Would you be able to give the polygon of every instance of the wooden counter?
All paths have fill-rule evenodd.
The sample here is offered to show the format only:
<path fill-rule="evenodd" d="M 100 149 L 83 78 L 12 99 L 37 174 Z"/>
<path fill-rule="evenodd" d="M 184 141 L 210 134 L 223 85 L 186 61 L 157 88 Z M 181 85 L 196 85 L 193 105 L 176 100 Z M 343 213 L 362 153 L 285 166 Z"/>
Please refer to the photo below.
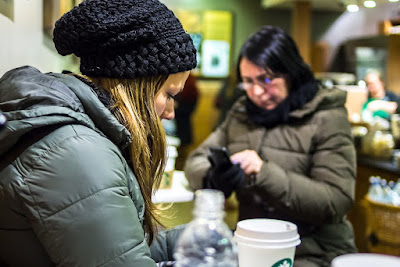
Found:
<path fill-rule="evenodd" d="M 355 195 L 355 202 L 354 206 L 347 216 L 352 223 L 354 228 L 356 244 L 360 252 L 368 252 L 366 246 L 368 240 L 365 233 L 366 229 L 366 218 L 365 209 L 362 201 L 367 193 L 369 188 L 369 178 L 372 176 L 379 176 L 383 179 L 397 181 L 400 176 L 400 170 L 396 164 L 394 164 L 392 160 L 382 160 L 359 156 L 357 157 L 357 173 Z"/>

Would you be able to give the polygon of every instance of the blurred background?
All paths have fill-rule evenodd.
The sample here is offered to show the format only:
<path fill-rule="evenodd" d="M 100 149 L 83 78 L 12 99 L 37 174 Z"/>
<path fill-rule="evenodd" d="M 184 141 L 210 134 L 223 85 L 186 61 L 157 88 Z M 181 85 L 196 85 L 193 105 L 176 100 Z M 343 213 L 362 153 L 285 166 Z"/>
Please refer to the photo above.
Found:
<path fill-rule="evenodd" d="M 361 108 L 367 97 L 367 91 L 363 79 L 366 72 L 371 69 L 378 70 L 384 74 L 386 87 L 393 92 L 400 95 L 400 15 L 399 0 L 245 0 L 162 0 L 180 19 L 185 29 L 192 37 L 197 49 L 198 66 L 192 73 L 193 78 L 185 96 L 177 100 L 177 109 L 181 108 L 190 116 L 182 119 L 188 121 L 191 130 L 176 130 L 179 125 L 176 120 L 164 123 L 168 135 L 177 137 L 174 141 L 178 149 L 175 167 L 180 171 L 188 153 L 200 144 L 223 119 L 226 111 L 239 93 L 235 90 L 236 80 L 236 65 L 240 47 L 248 36 L 264 25 L 279 26 L 288 32 L 296 42 L 303 57 L 310 66 L 318 79 L 327 86 L 338 86 L 348 92 L 347 106 L 349 113 L 349 120 L 353 123 L 356 135 L 366 135 L 368 130 L 360 119 Z M 44 72 L 60 72 L 64 70 L 79 72 L 79 59 L 74 56 L 61 57 L 55 49 L 52 40 L 52 31 L 56 20 L 82 1 L 78 0 L 0 0 L 0 76 L 10 69 L 24 65 L 32 65 Z M 356 242 L 361 252 L 366 250 L 364 237 L 365 225 L 364 214 L 360 207 L 369 185 L 368 178 L 372 175 L 379 175 L 393 180 L 400 175 L 400 170 L 396 164 L 386 165 L 389 158 L 383 162 L 358 159 L 358 168 L 355 209 L 349 214 L 356 231 Z M 183 109 L 189 103 L 190 111 Z M 390 158 L 394 149 L 393 145 L 390 151 Z M 400 150 L 396 155 L 400 158 Z"/>
<path fill-rule="evenodd" d="M 363 5 L 369 1 L 343 0 L 243 0 L 164 0 L 163 2 L 177 14 L 187 32 L 191 34 L 198 51 L 198 66 L 193 73 L 197 80 L 198 94 L 195 108 L 191 114 L 193 132 L 189 143 L 185 145 L 188 151 L 197 146 L 214 128 L 230 105 L 230 98 L 234 96 L 233 87 L 235 82 L 236 59 L 242 44 L 250 34 L 267 24 L 278 26 L 290 33 L 297 43 L 303 57 L 319 78 L 327 80 L 336 84 L 357 85 L 367 68 L 376 68 L 385 72 L 387 88 L 400 93 L 400 77 L 394 72 L 400 63 L 398 32 L 400 22 L 399 3 L 395 0 L 375 0 L 375 6 L 368 8 Z M 59 72 L 63 70 L 79 71 L 79 60 L 73 56 L 63 57 L 57 54 L 52 41 L 52 31 L 55 21 L 64 13 L 82 1 L 80 0 L 0 0 L 0 34 L 1 38 L 0 61 L 0 75 L 12 68 L 24 65 L 33 65 L 44 72 Z M 351 103 L 351 113 L 359 112 L 358 104 Z M 348 11 L 349 4 L 356 8 L 357 13 Z M 174 131 L 174 125 L 167 125 L 168 129 Z"/>

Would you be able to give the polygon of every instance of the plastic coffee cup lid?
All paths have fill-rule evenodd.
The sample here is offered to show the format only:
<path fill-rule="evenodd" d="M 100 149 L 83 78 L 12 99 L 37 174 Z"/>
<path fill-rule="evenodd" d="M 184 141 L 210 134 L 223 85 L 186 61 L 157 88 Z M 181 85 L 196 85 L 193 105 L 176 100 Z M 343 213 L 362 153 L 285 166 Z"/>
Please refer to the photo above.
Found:
<path fill-rule="evenodd" d="M 350 253 L 352 254 L 347 254 L 339 256 L 333 259 L 331 267 L 347 267 L 360 266 L 364 267 L 387 266 L 400 266 L 400 257 L 397 257 L 388 255 L 369 253 Z"/>
<path fill-rule="evenodd" d="M 258 245 L 263 246 L 261 245 L 285 246 L 297 246 L 300 242 L 300 241 L 296 225 L 290 222 L 280 220 L 270 219 L 247 219 L 249 220 L 244 220 L 237 223 L 237 227 L 234 235 L 237 242 L 244 242 L 249 244 Z"/>

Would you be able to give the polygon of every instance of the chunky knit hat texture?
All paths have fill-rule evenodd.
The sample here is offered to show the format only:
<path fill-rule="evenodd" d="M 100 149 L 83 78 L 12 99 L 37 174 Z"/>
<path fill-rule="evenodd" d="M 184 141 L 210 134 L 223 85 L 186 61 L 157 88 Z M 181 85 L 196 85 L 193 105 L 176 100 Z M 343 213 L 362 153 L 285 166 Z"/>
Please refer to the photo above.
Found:
<path fill-rule="evenodd" d="M 157 0 L 86 0 L 61 17 L 56 23 L 53 35 L 56 49 L 62 55 L 74 54 L 81 58 L 80 69 L 83 74 L 96 77 L 127 78 L 172 74 L 193 69 L 196 65 L 196 52 L 191 38 L 184 30 L 180 22 L 171 10 Z"/>

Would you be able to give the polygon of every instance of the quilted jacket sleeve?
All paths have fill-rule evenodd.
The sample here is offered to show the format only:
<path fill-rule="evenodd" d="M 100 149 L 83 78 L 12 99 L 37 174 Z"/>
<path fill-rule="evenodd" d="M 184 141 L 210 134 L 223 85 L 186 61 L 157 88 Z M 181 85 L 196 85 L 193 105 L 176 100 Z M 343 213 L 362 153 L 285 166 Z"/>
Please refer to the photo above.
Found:
<path fill-rule="evenodd" d="M 143 209 L 141 209 L 143 200 L 134 177 L 114 144 L 92 131 L 82 131 L 83 126 L 63 126 L 62 136 L 48 140 L 43 145 L 47 150 L 38 147 L 24 163 L 25 177 L 21 196 L 27 211 L 27 216 L 33 227 L 35 233 L 53 262 L 58 266 L 156 266 L 155 261 L 151 258 L 149 246 L 146 242 L 141 220 Z M 64 129 L 68 128 L 70 132 Z"/>
<path fill-rule="evenodd" d="M 173 255 L 175 248 L 176 244 L 180 235 L 185 228 L 185 225 L 180 225 L 171 229 L 163 231 L 160 231 L 150 247 L 152 258 L 157 262 L 173 261 Z"/>

